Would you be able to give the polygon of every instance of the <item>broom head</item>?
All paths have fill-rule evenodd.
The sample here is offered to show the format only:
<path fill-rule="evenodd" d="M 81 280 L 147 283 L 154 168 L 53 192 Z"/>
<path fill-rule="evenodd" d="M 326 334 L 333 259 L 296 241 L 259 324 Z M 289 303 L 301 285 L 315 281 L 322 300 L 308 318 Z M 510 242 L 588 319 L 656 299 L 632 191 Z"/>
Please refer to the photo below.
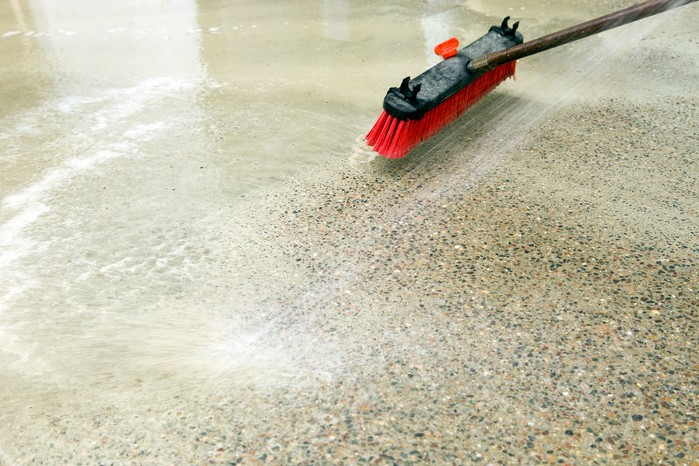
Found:
<path fill-rule="evenodd" d="M 432 136 L 457 118 L 468 108 L 506 79 L 515 75 L 515 62 L 506 63 L 484 73 L 471 73 L 466 66 L 472 59 L 522 43 L 523 39 L 515 27 L 511 28 L 507 26 L 508 16 L 500 26 L 492 26 L 488 33 L 471 44 L 456 52 L 457 40 L 451 39 L 435 47 L 435 51 L 445 57 L 443 61 L 413 79 L 405 78 L 399 88 L 390 88 L 384 100 L 383 106 L 384 110 L 366 138 L 368 145 L 381 155 L 388 158 L 400 158 L 406 155 L 413 147 Z"/>

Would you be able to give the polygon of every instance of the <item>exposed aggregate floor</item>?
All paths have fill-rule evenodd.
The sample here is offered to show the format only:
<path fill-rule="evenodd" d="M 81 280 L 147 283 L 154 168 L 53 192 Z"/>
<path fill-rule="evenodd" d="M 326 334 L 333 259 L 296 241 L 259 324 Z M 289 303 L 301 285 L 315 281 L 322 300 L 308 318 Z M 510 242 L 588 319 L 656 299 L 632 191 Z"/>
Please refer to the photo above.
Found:
<path fill-rule="evenodd" d="M 326 296 L 295 299 L 311 306 L 315 331 L 342 342 L 348 361 L 359 361 L 349 394 L 347 381 L 313 395 L 294 419 L 312 411 L 323 420 L 306 436 L 308 457 L 342 462 L 463 464 L 468 463 L 640 463 L 696 464 L 699 450 L 697 427 L 698 338 L 697 189 L 697 131 L 683 122 L 697 117 L 697 99 L 680 98 L 653 109 L 654 119 L 642 105 L 611 102 L 563 112 L 545 124 L 506 163 L 464 192 L 442 184 L 451 162 L 449 153 L 426 169 L 419 163 L 346 174 L 337 188 L 298 193 L 296 200 L 277 199 L 281 215 L 270 239 L 292 238 L 286 253 L 296 261 L 300 289 L 307 282 Z M 333 258 L 352 258 L 343 264 Z"/>

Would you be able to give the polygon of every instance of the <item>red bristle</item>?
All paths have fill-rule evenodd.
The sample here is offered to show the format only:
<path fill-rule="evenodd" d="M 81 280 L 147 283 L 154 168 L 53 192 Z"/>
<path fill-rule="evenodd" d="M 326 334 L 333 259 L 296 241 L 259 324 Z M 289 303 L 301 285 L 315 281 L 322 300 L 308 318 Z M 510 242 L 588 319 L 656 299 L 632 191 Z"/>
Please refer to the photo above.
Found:
<path fill-rule="evenodd" d="M 371 130 L 366 137 L 367 143 L 372 146 L 378 141 L 381 131 L 385 122 L 390 115 L 384 110 L 375 124 Z"/>
<path fill-rule="evenodd" d="M 376 123 L 366 137 L 367 144 L 381 155 L 388 158 L 399 158 L 405 156 L 413 147 L 432 136 L 457 118 L 467 109 L 492 90 L 504 80 L 515 75 L 515 61 L 500 66 L 478 77 L 471 83 L 429 111 L 419 120 L 400 120 L 383 111 Z"/>

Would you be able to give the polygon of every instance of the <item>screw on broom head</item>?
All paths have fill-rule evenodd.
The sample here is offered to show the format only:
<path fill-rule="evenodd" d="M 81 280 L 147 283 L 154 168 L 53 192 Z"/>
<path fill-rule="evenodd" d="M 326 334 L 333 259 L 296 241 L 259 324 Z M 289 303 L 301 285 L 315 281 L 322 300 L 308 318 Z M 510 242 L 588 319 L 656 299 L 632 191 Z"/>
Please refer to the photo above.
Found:
<path fill-rule="evenodd" d="M 522 43 L 522 36 L 516 31 L 517 25 L 511 28 L 507 24 L 509 17 L 501 25 L 492 27 L 489 32 L 478 40 L 457 52 L 458 41 L 453 38 L 435 47 L 435 52 L 443 56 L 445 60 L 413 79 L 406 77 L 398 88 L 390 88 L 384 100 L 384 110 L 372 129 L 366 136 L 367 143 L 379 154 L 389 158 L 400 158 L 407 154 L 414 146 L 430 137 L 455 119 L 482 97 L 507 78 L 515 74 L 515 62 L 504 64 L 486 72 L 481 71 L 473 72 L 467 68 L 468 63 L 474 58 Z"/>

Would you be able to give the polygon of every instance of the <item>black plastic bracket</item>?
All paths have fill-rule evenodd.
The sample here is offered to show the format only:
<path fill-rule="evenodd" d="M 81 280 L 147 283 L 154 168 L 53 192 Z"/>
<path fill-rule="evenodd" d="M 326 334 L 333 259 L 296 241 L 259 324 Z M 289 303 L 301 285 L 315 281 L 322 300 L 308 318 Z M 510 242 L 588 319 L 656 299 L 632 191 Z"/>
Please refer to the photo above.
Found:
<path fill-rule="evenodd" d="M 501 34 L 504 36 L 509 37 L 516 40 L 517 39 L 516 32 L 519 26 L 519 21 L 515 22 L 511 28 L 508 24 L 509 20 L 510 20 L 510 16 L 506 16 L 503 20 L 500 26 L 491 26 L 490 30 Z"/>
<path fill-rule="evenodd" d="M 468 70 L 467 66 L 470 61 L 489 53 L 506 49 L 523 42 L 523 37 L 517 30 L 519 23 L 514 23 L 512 27 L 508 26 L 509 16 L 503 20 L 500 26 L 494 26 L 482 37 L 458 51 L 457 55 L 441 62 L 414 78 L 406 77 L 401 83 L 399 87 L 391 87 L 386 94 L 383 105 L 384 109 L 393 117 L 403 120 L 417 120 L 422 118 L 424 114 L 480 76 L 482 73 L 472 73 Z"/>

